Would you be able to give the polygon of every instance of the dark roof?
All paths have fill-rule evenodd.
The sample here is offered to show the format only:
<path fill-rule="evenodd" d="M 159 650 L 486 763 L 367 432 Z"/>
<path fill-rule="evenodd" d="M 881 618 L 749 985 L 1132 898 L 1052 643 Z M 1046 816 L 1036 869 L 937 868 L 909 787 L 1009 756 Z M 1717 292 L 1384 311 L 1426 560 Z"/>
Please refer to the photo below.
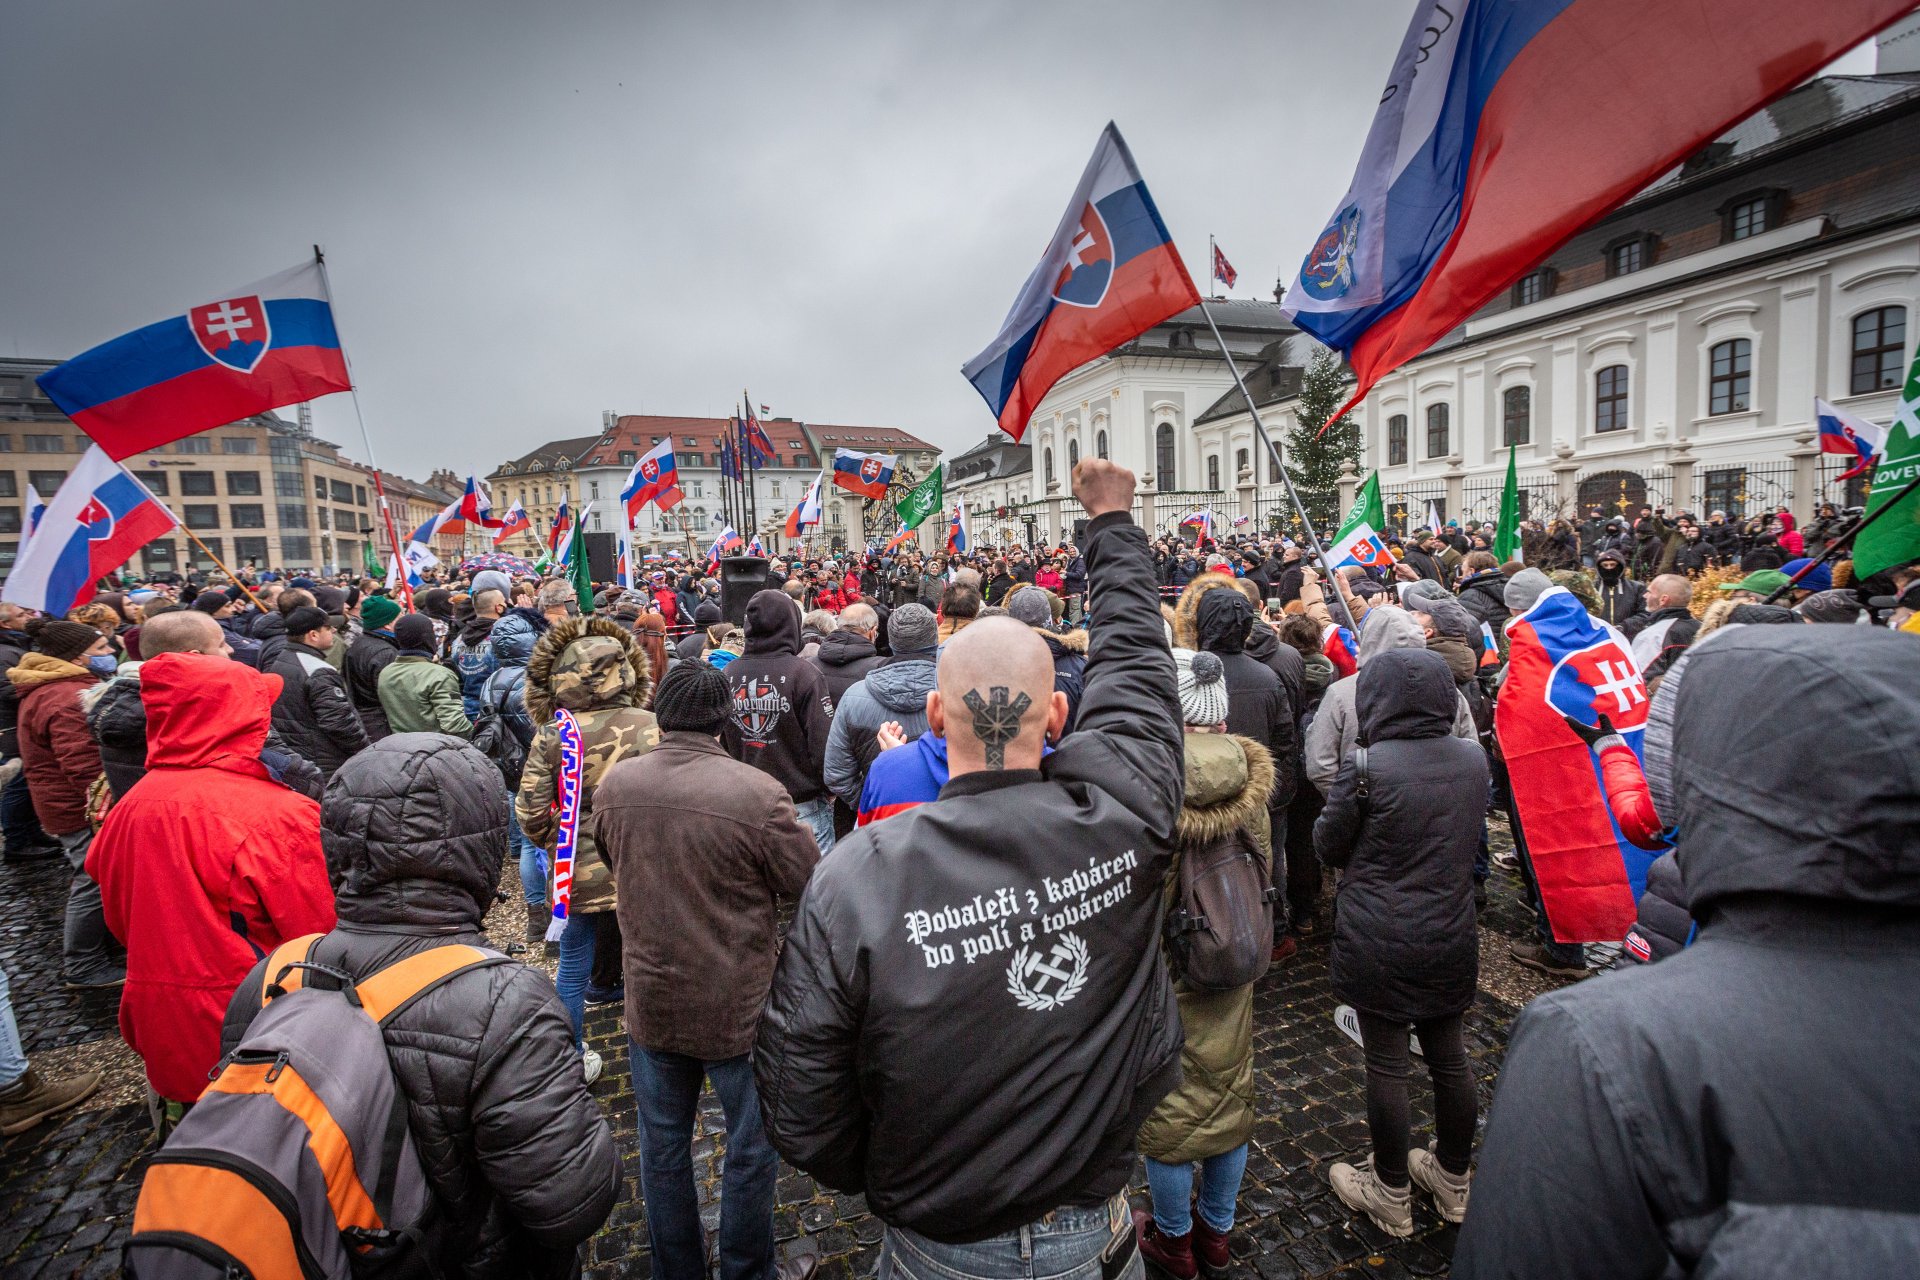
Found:
<path fill-rule="evenodd" d="M 506 473 L 521 474 L 554 470 L 563 459 L 571 467 L 579 465 L 584 455 L 603 438 L 600 434 L 548 442 L 496 470 L 495 475 Z"/>
<path fill-rule="evenodd" d="M 671 436 L 685 447 L 716 454 L 732 426 L 732 419 L 659 415 L 621 415 L 612 430 L 588 439 L 576 463 L 581 466 L 619 465 L 619 453 L 650 449 L 661 438 Z M 841 445 L 860 450 L 937 451 L 937 447 L 897 428 L 817 425 L 786 418 L 762 419 L 761 424 L 778 455 L 793 456 L 791 441 L 799 437 L 807 454 L 825 456 Z M 692 447 L 683 445 L 687 437 L 697 441 Z"/>
<path fill-rule="evenodd" d="M 898 451 L 938 451 L 937 447 L 899 428 L 823 424 L 797 423 L 809 436 L 818 442 L 822 453 L 840 446 L 863 451 L 877 448 Z"/>
<path fill-rule="evenodd" d="M 1306 363 L 1320 350 L 1319 343 L 1302 333 L 1282 338 L 1265 347 L 1254 364 L 1241 363 L 1241 371 L 1257 407 L 1263 408 L 1293 399 L 1300 393 Z M 1230 386 L 1217 400 L 1195 418 L 1195 426 L 1245 413 L 1246 404 L 1237 386 Z"/>
<path fill-rule="evenodd" d="M 994 431 L 985 441 L 950 460 L 947 465 L 948 482 L 1001 479 L 1032 471 L 1032 449 L 1015 443 L 1002 432 Z"/>

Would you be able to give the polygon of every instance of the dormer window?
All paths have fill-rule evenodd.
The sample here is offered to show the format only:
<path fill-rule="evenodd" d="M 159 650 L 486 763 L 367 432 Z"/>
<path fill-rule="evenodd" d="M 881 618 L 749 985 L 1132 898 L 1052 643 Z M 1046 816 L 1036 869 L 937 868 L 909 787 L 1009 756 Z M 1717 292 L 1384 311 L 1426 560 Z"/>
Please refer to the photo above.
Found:
<path fill-rule="evenodd" d="M 1651 233 L 1642 232 L 1610 241 L 1604 250 L 1608 278 L 1612 278 L 1632 274 L 1651 264 L 1653 258 L 1654 238 Z"/>
<path fill-rule="evenodd" d="M 1743 240 L 1776 228 L 1784 220 L 1786 193 L 1776 188 L 1745 193 L 1734 198 L 1721 207 L 1723 242 Z"/>
<path fill-rule="evenodd" d="M 1513 305 L 1517 307 L 1532 305 L 1550 296 L 1553 290 L 1554 272 L 1549 268 L 1541 268 L 1522 277 L 1513 287 Z"/>

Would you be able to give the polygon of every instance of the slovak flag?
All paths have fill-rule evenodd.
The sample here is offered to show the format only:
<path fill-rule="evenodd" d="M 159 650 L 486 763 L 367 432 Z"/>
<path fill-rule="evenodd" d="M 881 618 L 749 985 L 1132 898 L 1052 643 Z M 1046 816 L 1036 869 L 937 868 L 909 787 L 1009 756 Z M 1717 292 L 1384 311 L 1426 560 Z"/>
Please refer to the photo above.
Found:
<path fill-rule="evenodd" d="M 1182 518 L 1180 523 L 1182 527 L 1196 527 L 1199 531 L 1196 541 L 1196 546 L 1203 546 L 1209 540 L 1213 539 L 1213 517 L 1211 511 L 1192 511 Z"/>
<path fill-rule="evenodd" d="M 1039 265 L 1026 281 L 995 338 L 962 371 L 983 397 L 1003 430 L 1018 443 L 1037 405 L 1062 376 L 1201 301 L 1199 294 L 1178 255 L 1118 128 L 1109 122 Z"/>
<path fill-rule="evenodd" d="M 475 476 L 469 475 L 459 505 L 462 520 L 471 522 L 483 528 L 494 529 L 501 527 L 501 522 L 493 518 L 490 496 L 482 482 Z"/>
<path fill-rule="evenodd" d="M 1237 272 L 1215 244 L 1212 249 L 1212 277 L 1231 289 L 1237 281 Z"/>
<path fill-rule="evenodd" d="M 621 494 L 629 525 L 637 520 L 638 513 L 648 501 L 656 503 L 663 512 L 682 502 L 683 495 L 677 484 L 677 467 L 671 437 L 666 437 L 638 459 L 630 473 Z"/>
<path fill-rule="evenodd" d="M 44 509 L 37 532 L 22 548 L 0 593 L 1 599 L 58 618 L 94 597 L 98 581 L 126 562 L 138 548 L 168 533 L 176 526 L 172 513 L 97 445 L 90 447 Z"/>
<path fill-rule="evenodd" d="M 741 548 L 744 544 L 743 537 L 729 524 L 716 537 L 710 548 L 708 563 L 710 567 L 716 565 L 722 556 L 731 551 Z"/>
<path fill-rule="evenodd" d="M 1637 848 L 1623 835 L 1609 808 L 1598 757 L 1566 723 L 1568 717 L 1595 728 L 1602 713 L 1638 757 L 1650 706 L 1647 689 L 1628 642 L 1616 629 L 1592 616 L 1568 590 L 1555 586 L 1541 595 L 1532 608 L 1504 624 L 1509 644 L 1509 668 L 1496 707 L 1495 726 L 1554 938 L 1564 943 L 1618 941 L 1634 921 L 1648 867 L 1660 851 Z"/>
<path fill-rule="evenodd" d="M 914 531 L 902 521 L 898 530 L 882 549 L 882 554 L 889 554 L 896 550 L 910 539 Z"/>
<path fill-rule="evenodd" d="M 836 487 L 848 490 L 865 498 L 876 500 L 884 498 L 897 462 L 897 455 L 862 452 L 840 448 L 836 454 L 833 466 L 833 482 Z"/>
<path fill-rule="evenodd" d="M 493 540 L 495 547 L 516 534 L 531 531 L 531 520 L 517 499 L 509 508 Z"/>
<path fill-rule="evenodd" d="M 818 523 L 821 517 L 820 490 L 822 477 L 816 475 L 800 502 L 788 516 L 784 531 L 787 538 L 800 538 L 805 528 Z"/>
<path fill-rule="evenodd" d="M 746 395 L 743 388 L 743 400 L 744 430 L 750 445 L 759 452 L 761 458 L 771 458 L 774 453 L 773 445 L 759 420 L 755 417 L 751 401 Z M 761 405 L 761 413 L 767 413 L 766 407 Z"/>
<path fill-rule="evenodd" d="M 1307 254 L 1283 305 L 1299 327 L 1346 356 L 1357 378 L 1349 399 L 1327 419 L 1335 422 L 1388 373 L 1421 354 L 1582 229 L 1700 150 L 1703 145 L 1913 8 L 1912 0 L 1697 0 L 1651 6 L 1640 0 L 1417 0 L 1350 185 Z M 1643 32 L 1644 39 L 1622 41 L 1623 31 Z"/>
<path fill-rule="evenodd" d="M 467 517 L 461 513 L 467 500 L 464 496 L 443 508 L 409 535 L 408 543 L 414 545 L 429 545 L 433 536 L 462 532 L 465 528 Z"/>
<path fill-rule="evenodd" d="M 969 550 L 971 541 L 967 515 L 963 504 L 956 504 L 950 519 L 946 547 L 948 553 L 964 553 Z"/>
<path fill-rule="evenodd" d="M 307 263 L 91 348 L 37 378 L 41 390 L 114 460 L 272 409 L 352 388 L 318 262 Z"/>
<path fill-rule="evenodd" d="M 1820 447 L 1823 452 L 1844 455 L 1856 459 L 1856 465 L 1837 478 L 1847 479 L 1867 471 L 1872 467 L 1877 456 L 1883 452 L 1889 428 L 1871 423 L 1846 412 L 1816 397 L 1816 414 Z"/>
<path fill-rule="evenodd" d="M 1338 625 L 1329 625 L 1323 635 L 1322 652 L 1333 664 L 1339 676 L 1343 677 L 1355 675 L 1358 669 L 1358 644 L 1351 629 Z"/>
<path fill-rule="evenodd" d="M 553 565 L 564 566 L 569 562 L 571 552 L 573 519 L 567 498 L 564 493 L 548 535 L 548 552 Z"/>
<path fill-rule="evenodd" d="M 764 547 L 760 536 L 757 532 L 748 543 L 745 550 L 746 556 L 761 557 L 765 555 Z"/>

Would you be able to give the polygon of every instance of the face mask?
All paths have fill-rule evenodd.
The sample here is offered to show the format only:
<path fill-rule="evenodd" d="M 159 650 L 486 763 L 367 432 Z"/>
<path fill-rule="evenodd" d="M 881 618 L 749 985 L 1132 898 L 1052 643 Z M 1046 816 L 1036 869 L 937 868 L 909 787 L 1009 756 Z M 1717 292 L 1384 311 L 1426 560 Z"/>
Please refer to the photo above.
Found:
<path fill-rule="evenodd" d="M 112 654 L 90 656 L 87 660 L 87 667 L 95 673 L 105 677 L 111 677 L 117 671 L 117 660 Z"/>

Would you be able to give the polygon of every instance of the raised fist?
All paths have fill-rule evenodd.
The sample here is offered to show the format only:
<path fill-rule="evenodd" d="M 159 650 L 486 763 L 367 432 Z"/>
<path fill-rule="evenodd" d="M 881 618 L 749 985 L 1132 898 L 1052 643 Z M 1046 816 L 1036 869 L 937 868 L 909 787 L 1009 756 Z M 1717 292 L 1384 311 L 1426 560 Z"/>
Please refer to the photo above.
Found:
<path fill-rule="evenodd" d="M 1072 474 L 1073 494 L 1080 502 L 1090 519 L 1115 511 L 1130 511 L 1137 479 L 1133 473 L 1109 460 L 1089 457 L 1076 464 Z"/>

